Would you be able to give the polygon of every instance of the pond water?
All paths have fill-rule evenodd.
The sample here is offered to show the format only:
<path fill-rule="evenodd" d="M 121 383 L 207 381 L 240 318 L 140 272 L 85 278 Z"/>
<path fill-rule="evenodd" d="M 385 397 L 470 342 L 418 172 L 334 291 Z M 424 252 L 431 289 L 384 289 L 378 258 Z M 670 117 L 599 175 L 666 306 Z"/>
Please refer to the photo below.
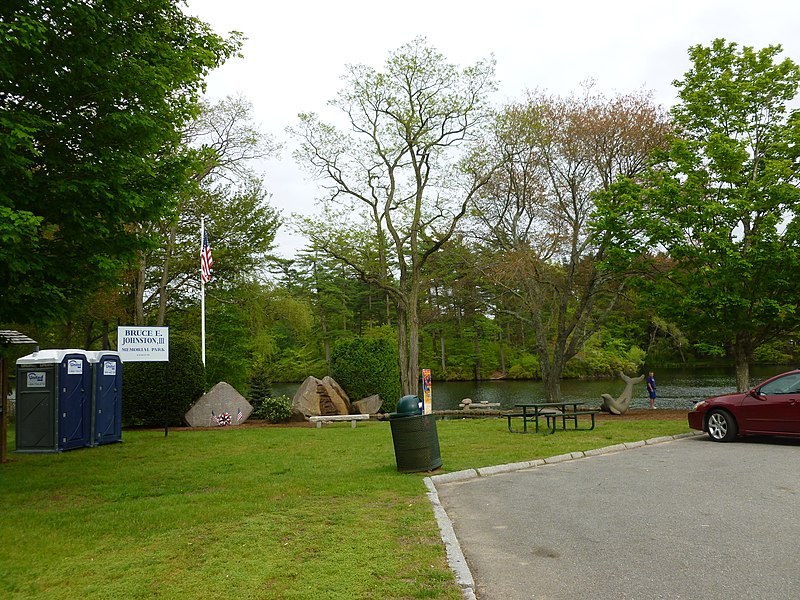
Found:
<path fill-rule="evenodd" d="M 475 403 L 483 401 L 500 404 L 500 409 L 513 408 L 515 403 L 545 401 L 544 387 L 540 381 L 500 380 L 489 381 L 443 382 L 432 381 L 432 398 L 433 410 L 457 410 L 462 399 L 469 398 Z M 655 371 L 658 398 L 655 405 L 661 408 L 690 409 L 695 402 L 711 396 L 734 392 L 736 388 L 734 368 L 698 368 L 694 369 L 664 369 Z M 576 400 L 600 403 L 602 394 L 607 393 L 616 398 L 622 393 L 626 384 L 620 379 L 598 380 L 562 380 L 562 395 L 565 400 Z M 792 369 L 787 365 L 759 366 L 751 367 L 751 384 L 755 385 L 771 376 Z M 645 408 L 650 406 L 644 382 L 634 386 L 631 408 Z M 300 385 L 296 383 L 274 383 L 273 390 L 274 395 L 285 394 L 292 397 Z"/>

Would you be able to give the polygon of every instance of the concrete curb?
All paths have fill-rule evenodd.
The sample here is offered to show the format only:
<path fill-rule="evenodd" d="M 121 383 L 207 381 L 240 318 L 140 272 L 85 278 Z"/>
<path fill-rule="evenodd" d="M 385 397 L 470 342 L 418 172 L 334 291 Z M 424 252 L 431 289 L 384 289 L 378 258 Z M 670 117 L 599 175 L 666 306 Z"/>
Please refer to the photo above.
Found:
<path fill-rule="evenodd" d="M 431 503 L 439 527 L 442 540 L 445 546 L 448 563 L 462 592 L 463 597 L 467 600 L 474 600 L 474 582 L 471 572 L 464 556 L 450 520 L 440 502 L 436 488 L 431 477 L 425 477 L 424 482 L 429 491 L 427 495 Z"/>
<path fill-rule="evenodd" d="M 431 476 L 430 478 L 434 484 L 437 483 L 445 483 L 464 480 L 472 479 L 478 476 L 476 469 L 468 469 L 460 471 Z"/>
<path fill-rule="evenodd" d="M 435 484 L 457 482 L 504 473 L 550 465 L 578 459 L 638 448 L 703 435 L 703 432 L 697 431 L 671 436 L 664 436 L 642 441 L 623 443 L 586 451 L 559 455 L 547 458 L 465 470 L 426 477 L 423 481 L 428 490 L 428 497 L 438 524 L 442 540 L 445 546 L 448 563 L 462 592 L 464 600 L 476 600 L 474 579 L 455 533 L 452 522 L 441 504 Z"/>

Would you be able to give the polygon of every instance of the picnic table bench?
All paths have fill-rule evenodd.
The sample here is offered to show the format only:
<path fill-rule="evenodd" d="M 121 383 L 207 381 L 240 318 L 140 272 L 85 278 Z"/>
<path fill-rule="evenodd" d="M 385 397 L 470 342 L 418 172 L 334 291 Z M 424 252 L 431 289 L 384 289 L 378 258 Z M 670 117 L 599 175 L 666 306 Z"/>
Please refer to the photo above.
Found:
<path fill-rule="evenodd" d="M 358 413 L 360 414 L 336 415 L 328 415 L 312 416 L 308 417 L 309 421 L 315 423 L 317 428 L 321 428 L 323 423 L 330 422 L 351 421 L 352 428 L 356 428 L 356 422 L 360 420 L 368 420 L 370 416 L 369 414 Z"/>
<path fill-rule="evenodd" d="M 555 413 L 551 414 L 544 413 L 548 421 L 553 418 L 554 422 L 560 418 L 562 421 L 562 429 L 567 429 L 567 421 L 570 420 L 573 422 L 573 429 L 578 430 L 594 430 L 596 423 L 596 415 L 601 411 L 592 409 L 590 410 L 581 410 L 563 411 L 560 415 Z M 578 427 L 578 415 L 586 415 L 591 417 L 591 425 L 588 427 Z"/>
<path fill-rule="evenodd" d="M 567 421 L 572 421 L 574 430 L 593 430 L 596 424 L 596 415 L 600 410 L 580 408 L 586 406 L 584 402 L 570 402 L 563 402 L 519 403 L 514 405 L 523 411 L 506 414 L 509 431 L 513 433 L 528 433 L 528 423 L 533 421 L 535 434 L 539 432 L 539 419 L 544 418 L 546 427 L 554 434 L 560 421 L 563 429 L 567 429 Z M 591 417 L 591 427 L 578 427 L 578 417 L 583 415 Z M 523 424 L 522 431 L 512 429 L 512 419 L 522 417 Z"/>

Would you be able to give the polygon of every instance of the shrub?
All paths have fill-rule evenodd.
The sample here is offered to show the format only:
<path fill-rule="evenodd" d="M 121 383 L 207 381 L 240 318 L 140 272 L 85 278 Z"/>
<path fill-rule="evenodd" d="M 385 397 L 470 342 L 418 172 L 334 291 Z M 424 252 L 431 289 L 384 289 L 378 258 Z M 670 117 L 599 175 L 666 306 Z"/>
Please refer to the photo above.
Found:
<path fill-rule="evenodd" d="M 787 350 L 788 348 L 786 343 L 782 341 L 778 341 L 761 345 L 754 351 L 753 356 L 754 362 L 766 364 L 789 364 L 792 360 L 792 355 Z"/>
<path fill-rule="evenodd" d="M 263 365 L 258 365 L 253 369 L 248 382 L 248 388 L 247 399 L 253 408 L 255 414 L 261 406 L 264 399 L 272 396 L 272 387 L 265 369 Z"/>
<path fill-rule="evenodd" d="M 615 377 L 620 371 L 631 374 L 635 374 L 639 372 L 643 364 L 646 353 L 638 347 L 634 346 L 625 349 L 622 340 L 611 340 L 608 344 L 603 344 L 599 336 L 593 336 L 586 343 L 578 355 L 569 361 L 564 370 L 563 377 Z"/>
<path fill-rule="evenodd" d="M 394 410 L 401 393 L 396 344 L 384 337 L 378 338 L 358 338 L 338 341 L 333 350 L 331 360 L 332 376 L 354 401 L 377 393 L 382 401 L 382 409 L 389 413 Z"/>
<path fill-rule="evenodd" d="M 152 362 L 126 363 L 123 368 L 122 409 L 124 426 L 136 426 L 159 427 L 167 423 L 172 426 L 183 425 L 184 415 L 204 392 L 204 369 L 199 348 L 192 340 L 174 334 L 170 339 L 170 362 Z"/>
<path fill-rule="evenodd" d="M 507 377 L 510 379 L 530 379 L 539 378 L 541 375 L 538 358 L 530 354 L 524 353 L 508 368 Z"/>
<path fill-rule="evenodd" d="M 258 419 L 262 419 L 272 423 L 279 423 L 289 420 L 292 415 L 292 399 L 285 395 L 275 397 L 269 397 L 262 399 L 258 408 L 253 411 L 254 418 Z"/>

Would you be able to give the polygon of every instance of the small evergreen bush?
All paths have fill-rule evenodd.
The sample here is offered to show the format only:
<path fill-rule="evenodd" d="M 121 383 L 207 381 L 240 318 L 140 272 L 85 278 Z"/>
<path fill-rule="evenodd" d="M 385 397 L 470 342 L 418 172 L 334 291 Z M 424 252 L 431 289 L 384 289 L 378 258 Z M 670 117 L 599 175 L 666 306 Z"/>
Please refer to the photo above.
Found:
<path fill-rule="evenodd" d="M 248 382 L 248 388 L 247 399 L 253 408 L 253 414 L 257 413 L 263 403 L 264 399 L 272 396 L 272 388 L 265 367 L 260 364 L 254 367 Z"/>

